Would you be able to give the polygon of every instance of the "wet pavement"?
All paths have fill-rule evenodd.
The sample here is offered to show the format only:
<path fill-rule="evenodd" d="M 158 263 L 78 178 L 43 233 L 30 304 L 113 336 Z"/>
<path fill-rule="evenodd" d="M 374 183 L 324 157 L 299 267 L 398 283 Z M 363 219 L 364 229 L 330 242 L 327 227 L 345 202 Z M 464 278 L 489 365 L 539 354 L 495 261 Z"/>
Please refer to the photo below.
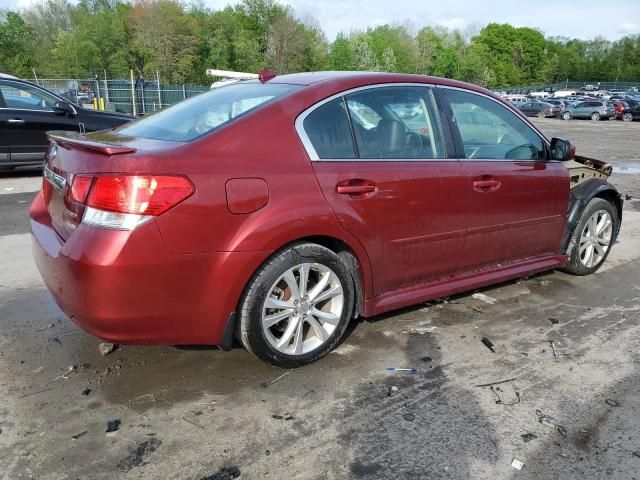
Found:
<path fill-rule="evenodd" d="M 577 278 L 557 271 L 482 290 L 495 304 L 466 294 L 354 323 L 344 343 L 322 361 L 293 371 L 269 367 L 238 347 L 227 353 L 210 347 L 123 346 L 103 358 L 98 349 L 99 340 L 81 331 L 58 310 L 43 286 L 32 261 L 27 223 L 28 203 L 39 183 L 36 171 L 0 177 L 0 465 L 0 479 L 36 478 L 41 479 L 198 479 L 220 473 L 216 478 L 269 479 L 372 479 L 503 478 L 526 479 L 640 478 L 640 310 L 640 205 L 626 201 L 621 237 L 604 268 L 595 275 Z M 640 134 L 626 141 L 629 160 L 640 151 Z M 120 420 L 118 431 L 107 434 L 107 421 Z M 541 415 L 553 417 L 561 429 L 539 421 Z M 388 367 L 417 368 L 417 373 L 386 371 Z M 539 121 L 545 131 L 554 127 L 553 120 Z M 515 458 L 525 463 L 521 471 L 511 466 Z M 494 353 L 481 342 L 482 337 L 492 341 Z M 575 121 L 577 128 L 592 128 L 591 124 Z M 575 122 L 554 121 L 563 129 Z M 633 173 L 622 184 L 633 186 Z"/>

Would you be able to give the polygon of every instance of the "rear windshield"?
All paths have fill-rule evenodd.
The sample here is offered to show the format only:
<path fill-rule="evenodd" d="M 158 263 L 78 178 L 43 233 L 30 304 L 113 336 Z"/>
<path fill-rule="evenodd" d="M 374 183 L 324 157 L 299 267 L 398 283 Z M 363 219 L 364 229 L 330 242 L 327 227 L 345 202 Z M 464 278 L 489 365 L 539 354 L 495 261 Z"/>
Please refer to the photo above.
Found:
<path fill-rule="evenodd" d="M 288 93 L 301 88 L 297 85 L 258 83 L 239 83 L 213 89 L 207 92 L 145 117 L 127 124 L 117 130 L 119 134 L 152 139 L 188 142 L 230 123 L 235 119 L 252 111 Z"/>

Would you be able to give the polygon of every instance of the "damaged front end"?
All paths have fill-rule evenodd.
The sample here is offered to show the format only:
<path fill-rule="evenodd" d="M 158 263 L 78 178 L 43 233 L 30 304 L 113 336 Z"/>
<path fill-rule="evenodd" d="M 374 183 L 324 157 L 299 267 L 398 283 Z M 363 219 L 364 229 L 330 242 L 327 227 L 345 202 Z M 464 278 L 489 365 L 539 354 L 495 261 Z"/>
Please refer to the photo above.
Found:
<path fill-rule="evenodd" d="M 602 161 L 582 156 L 575 155 L 573 159 L 565 162 L 570 174 L 570 188 L 573 189 L 586 182 L 591 179 L 601 179 L 606 180 L 612 173 L 612 166 Z"/>

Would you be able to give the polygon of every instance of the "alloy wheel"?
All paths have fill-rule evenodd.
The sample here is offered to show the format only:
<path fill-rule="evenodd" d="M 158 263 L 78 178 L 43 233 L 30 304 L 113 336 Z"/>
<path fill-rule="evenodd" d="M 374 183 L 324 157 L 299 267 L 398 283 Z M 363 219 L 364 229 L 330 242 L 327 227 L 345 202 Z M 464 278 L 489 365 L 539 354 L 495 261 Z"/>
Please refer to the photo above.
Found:
<path fill-rule="evenodd" d="M 633 119 L 633 115 L 630 113 L 624 113 L 622 119 L 623 117 L 623 121 L 628 122 L 632 121 Z"/>
<path fill-rule="evenodd" d="M 596 112 L 594 112 L 591 117 L 592 120 L 596 121 L 600 120 L 600 114 Z"/>
<path fill-rule="evenodd" d="M 570 120 L 571 118 L 571 114 L 569 112 L 565 112 L 563 115 L 563 119 L 566 120 Z"/>
<path fill-rule="evenodd" d="M 270 289 L 262 310 L 262 327 L 264 335 L 271 346 L 280 352 L 290 355 L 303 355 L 315 350 L 328 341 L 340 322 L 344 305 L 344 294 L 342 285 L 337 275 L 327 266 L 317 263 L 303 263 L 289 269 L 280 276 Z"/>
<path fill-rule="evenodd" d="M 613 230 L 613 223 L 610 214 L 604 210 L 598 210 L 588 220 L 580 236 L 579 247 L 580 261 L 585 267 L 590 268 L 595 266 L 602 262 L 610 246 Z"/>

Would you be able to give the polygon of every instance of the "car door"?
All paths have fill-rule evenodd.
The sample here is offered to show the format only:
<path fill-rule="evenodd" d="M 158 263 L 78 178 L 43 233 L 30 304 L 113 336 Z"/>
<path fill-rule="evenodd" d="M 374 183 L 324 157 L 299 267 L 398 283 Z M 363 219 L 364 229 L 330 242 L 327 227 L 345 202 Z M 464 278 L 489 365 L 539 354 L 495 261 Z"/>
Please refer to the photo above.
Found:
<path fill-rule="evenodd" d="M 77 118 L 70 116 L 56 114 L 53 110 L 53 105 L 59 101 L 56 97 L 35 86 L 9 80 L 0 80 L 0 92 L 4 100 L 5 107 L 3 111 L 4 124 L 10 139 L 10 155 L 12 163 L 24 161 L 42 160 L 48 144 L 45 132 L 51 130 L 78 130 Z"/>
<path fill-rule="evenodd" d="M 579 118 L 584 118 L 590 116 L 590 113 L 589 102 L 579 102 L 579 103 L 575 105 L 574 110 L 573 116 Z"/>
<path fill-rule="evenodd" d="M 447 148 L 446 133 L 442 127 L 431 88 L 419 85 L 377 85 L 339 95 L 313 107 L 298 118 L 297 125 L 310 157 L 321 188 L 343 227 L 361 242 L 368 253 L 374 275 L 374 290 L 377 295 L 407 287 L 433 281 L 457 271 L 466 228 L 468 201 L 466 173 Z"/>
<path fill-rule="evenodd" d="M 459 158 L 468 177 L 469 218 L 466 242 L 462 256 L 466 270 L 491 268 L 501 264 L 516 262 L 529 258 L 556 254 L 565 222 L 569 191 L 569 177 L 567 169 L 561 162 L 547 160 L 547 145 L 543 137 L 518 115 L 492 97 L 452 88 L 438 88 L 445 99 Z M 486 117 L 495 128 L 479 130 L 465 121 L 469 110 Z"/>

